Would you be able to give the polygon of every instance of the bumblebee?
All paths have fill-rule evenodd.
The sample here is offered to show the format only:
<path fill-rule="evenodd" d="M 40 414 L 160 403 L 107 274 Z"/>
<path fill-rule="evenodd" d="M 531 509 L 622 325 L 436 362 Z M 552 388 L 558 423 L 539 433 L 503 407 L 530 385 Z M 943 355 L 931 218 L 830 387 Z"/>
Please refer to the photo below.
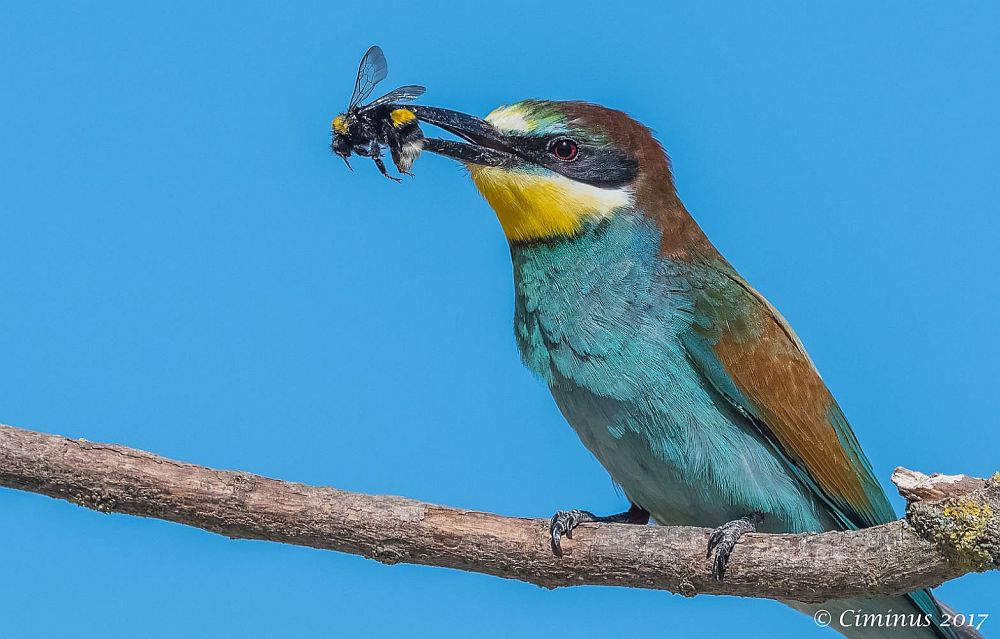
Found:
<path fill-rule="evenodd" d="M 415 114 L 407 108 L 401 107 L 397 103 L 411 101 L 424 93 L 425 87 L 417 85 L 403 85 L 366 105 L 361 104 L 387 75 L 387 65 L 385 57 L 380 47 L 372 46 L 365 54 L 360 64 L 354 90 L 347 110 L 334 118 L 331 125 L 332 133 L 331 149 L 351 167 L 348 158 L 353 154 L 371 158 L 384 176 L 398 182 L 399 178 L 389 175 L 381 158 L 381 146 L 387 146 L 396 167 L 401 173 L 412 175 L 409 170 L 423 147 L 424 137 Z"/>

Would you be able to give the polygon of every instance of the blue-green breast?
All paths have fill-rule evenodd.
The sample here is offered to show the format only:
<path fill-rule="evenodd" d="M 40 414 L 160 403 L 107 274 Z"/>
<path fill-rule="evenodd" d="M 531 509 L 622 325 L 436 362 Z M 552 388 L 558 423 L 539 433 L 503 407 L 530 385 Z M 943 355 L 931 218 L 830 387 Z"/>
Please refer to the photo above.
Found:
<path fill-rule="evenodd" d="M 772 515 L 764 520 L 766 530 L 809 531 L 831 527 L 828 516 L 817 508 L 814 498 L 753 426 L 710 387 L 685 354 L 684 339 L 693 329 L 695 287 L 710 285 L 717 272 L 671 261 L 660 256 L 660 230 L 642 215 L 625 211 L 589 227 L 573 238 L 512 247 L 515 284 L 515 334 L 525 365 L 545 380 L 562 412 L 586 445 L 633 501 L 648 509 L 660 523 L 715 526 L 757 510 Z"/>

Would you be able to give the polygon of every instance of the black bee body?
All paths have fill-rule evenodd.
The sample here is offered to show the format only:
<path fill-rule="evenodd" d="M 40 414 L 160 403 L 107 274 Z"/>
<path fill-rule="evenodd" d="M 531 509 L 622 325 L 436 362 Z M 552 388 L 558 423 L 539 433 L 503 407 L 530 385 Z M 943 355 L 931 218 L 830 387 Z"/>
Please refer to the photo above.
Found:
<path fill-rule="evenodd" d="M 331 149 L 346 160 L 353 154 L 365 157 L 371 157 L 382 174 L 391 179 L 398 179 L 389 175 L 381 158 L 381 145 L 388 146 L 394 164 L 401 173 L 407 174 L 423 146 L 424 138 L 416 117 L 411 111 L 393 104 L 382 103 L 360 107 L 336 117 L 332 122 L 333 136 Z"/>
<path fill-rule="evenodd" d="M 353 154 L 372 158 L 377 167 L 385 177 L 398 181 L 395 177 L 389 175 L 381 158 L 381 147 L 385 144 L 389 148 L 393 161 L 399 171 L 406 175 L 423 147 L 424 137 L 414 113 L 396 103 L 411 100 L 424 92 L 423 86 L 411 85 L 400 87 L 366 105 L 361 105 L 362 101 L 368 97 L 376 84 L 386 77 L 387 67 L 384 55 L 379 47 L 373 45 L 362 59 L 352 97 L 346 112 L 337 116 L 332 123 L 331 149 L 349 164 L 348 158 Z"/>

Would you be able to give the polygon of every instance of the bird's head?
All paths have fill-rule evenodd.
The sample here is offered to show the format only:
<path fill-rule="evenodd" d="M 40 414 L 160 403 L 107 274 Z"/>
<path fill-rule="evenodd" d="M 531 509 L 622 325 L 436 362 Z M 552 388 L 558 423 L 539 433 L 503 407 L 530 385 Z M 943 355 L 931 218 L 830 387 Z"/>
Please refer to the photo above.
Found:
<path fill-rule="evenodd" d="M 664 199 L 677 202 L 666 155 L 649 130 L 623 112 L 584 102 L 528 100 L 495 109 L 484 120 L 450 110 L 415 106 L 418 117 L 462 137 L 467 143 L 437 141 L 426 148 L 461 161 L 468 167 L 474 183 L 496 213 L 511 244 L 573 236 L 592 223 L 617 215 L 656 206 Z"/>

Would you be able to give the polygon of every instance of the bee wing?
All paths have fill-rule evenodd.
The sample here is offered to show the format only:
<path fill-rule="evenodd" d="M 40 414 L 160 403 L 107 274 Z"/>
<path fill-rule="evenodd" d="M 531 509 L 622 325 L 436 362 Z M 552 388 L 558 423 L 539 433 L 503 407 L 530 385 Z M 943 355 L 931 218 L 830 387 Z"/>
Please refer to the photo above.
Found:
<path fill-rule="evenodd" d="M 399 102 L 405 102 L 410 101 L 420 96 L 426 91 L 425 87 L 418 85 L 404 85 L 378 98 L 368 105 L 369 107 L 388 103 Z"/>
<path fill-rule="evenodd" d="M 387 64 L 384 54 L 379 46 L 375 45 L 368 49 L 361 61 L 353 93 L 349 105 L 348 110 L 352 109 L 358 105 L 370 95 L 376 85 L 387 76 Z"/>

